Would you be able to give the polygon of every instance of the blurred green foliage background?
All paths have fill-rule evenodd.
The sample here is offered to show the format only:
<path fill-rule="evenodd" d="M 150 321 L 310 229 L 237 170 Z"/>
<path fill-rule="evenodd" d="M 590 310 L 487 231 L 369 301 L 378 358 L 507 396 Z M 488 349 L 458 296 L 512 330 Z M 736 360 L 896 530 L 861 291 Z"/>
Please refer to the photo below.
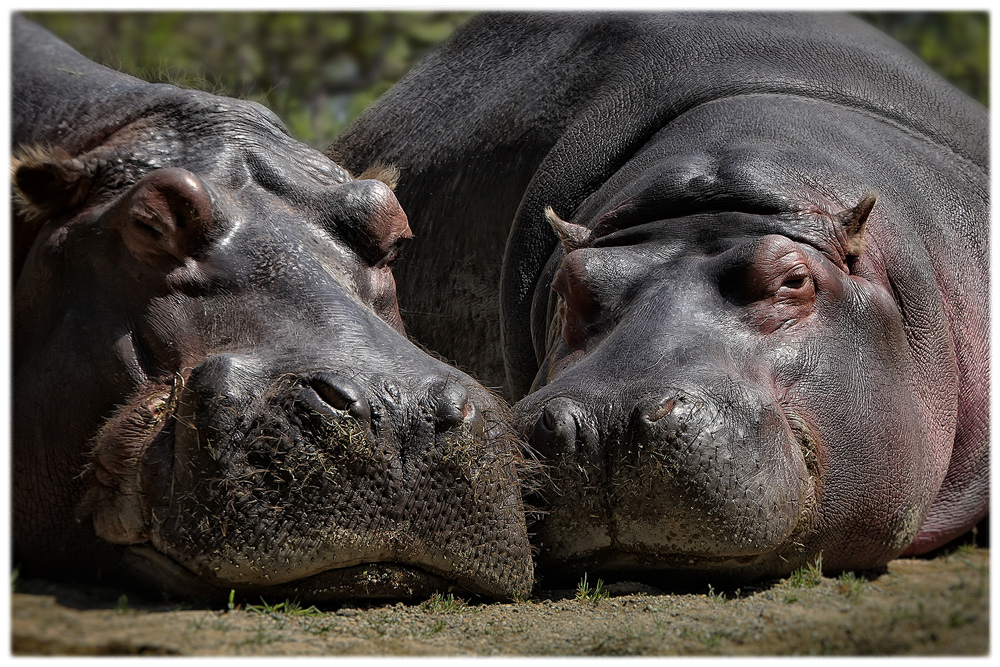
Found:
<path fill-rule="evenodd" d="M 985 106 L 989 106 L 989 15 L 985 12 L 856 12 L 858 16 L 894 37 L 955 85 L 979 101 Z"/>
<path fill-rule="evenodd" d="M 150 81 L 168 82 L 230 96 L 255 100 L 273 109 L 285 122 L 294 136 L 321 149 L 328 145 L 349 122 L 417 62 L 430 49 L 473 14 L 469 12 L 173 12 L 25 12 L 28 17 L 44 25 L 90 59 Z M 988 14 L 984 12 L 924 12 L 884 13 L 864 12 L 857 15 L 893 35 L 955 84 L 983 103 L 988 104 Z"/>

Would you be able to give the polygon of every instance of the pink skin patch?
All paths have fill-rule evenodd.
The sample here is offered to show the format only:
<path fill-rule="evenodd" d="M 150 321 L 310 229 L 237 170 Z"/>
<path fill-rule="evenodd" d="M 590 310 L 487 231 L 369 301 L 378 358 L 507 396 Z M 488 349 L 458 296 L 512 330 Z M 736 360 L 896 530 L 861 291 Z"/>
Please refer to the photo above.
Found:
<path fill-rule="evenodd" d="M 565 344 L 571 349 L 578 349 L 583 347 L 588 336 L 587 327 L 598 315 L 599 307 L 595 296 L 587 284 L 585 260 L 583 253 L 571 253 L 566 256 L 554 277 L 551 287 L 562 297 L 563 337 Z"/>
<path fill-rule="evenodd" d="M 405 330 L 399 313 L 392 264 L 398 257 L 405 242 L 413 237 L 407 217 L 389 186 L 378 180 L 366 180 L 369 189 L 366 195 L 370 208 L 365 231 L 360 240 L 363 247 L 357 248 L 364 262 L 360 262 L 359 288 L 381 318 L 402 334 Z"/>

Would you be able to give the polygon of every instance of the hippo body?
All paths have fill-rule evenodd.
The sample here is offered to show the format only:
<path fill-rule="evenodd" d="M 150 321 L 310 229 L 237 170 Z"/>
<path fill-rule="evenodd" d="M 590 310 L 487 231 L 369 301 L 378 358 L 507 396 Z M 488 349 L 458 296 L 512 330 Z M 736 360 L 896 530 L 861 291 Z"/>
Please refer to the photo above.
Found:
<path fill-rule="evenodd" d="M 320 153 L 290 138 L 280 121 L 261 105 L 142 81 L 96 65 L 33 23 L 13 17 L 14 342 L 13 559 L 23 574 L 121 582 L 222 599 L 230 591 L 311 600 L 414 597 L 449 588 L 505 599 L 532 587 L 532 569 L 519 484 L 520 455 L 502 403 L 471 378 L 420 351 L 402 334 L 390 264 L 411 231 L 388 185 L 378 180 L 357 180 Z"/>
<path fill-rule="evenodd" d="M 535 526 L 542 576 L 651 573 L 745 578 L 782 575 L 819 557 L 827 571 L 879 567 L 903 553 L 924 553 L 966 532 L 988 512 L 988 128 L 986 111 L 880 32 L 850 17 L 831 14 L 574 14 L 489 15 L 472 20 L 368 109 L 326 152 L 353 170 L 381 162 L 401 169 L 398 197 L 416 233 L 411 255 L 397 269 L 401 310 L 411 336 L 509 394 L 518 428 L 550 469 L 551 485 L 535 500 L 546 513 Z"/>

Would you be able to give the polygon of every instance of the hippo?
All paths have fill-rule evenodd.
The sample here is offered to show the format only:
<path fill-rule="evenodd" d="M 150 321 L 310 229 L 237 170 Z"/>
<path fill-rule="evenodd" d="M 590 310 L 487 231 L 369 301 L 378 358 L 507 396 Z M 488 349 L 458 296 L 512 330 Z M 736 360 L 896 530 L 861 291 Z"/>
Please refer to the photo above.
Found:
<path fill-rule="evenodd" d="M 417 237 L 397 275 L 401 313 L 412 336 L 489 385 L 505 387 L 519 432 L 547 469 L 547 480 L 532 500 L 544 514 L 529 526 L 539 549 L 535 568 L 542 582 L 592 575 L 690 581 L 775 578 L 820 561 L 824 572 L 878 569 L 899 555 L 927 553 L 968 531 L 987 515 L 989 491 L 988 123 L 986 111 L 885 35 L 849 15 L 794 13 L 666 13 L 493 13 L 468 22 L 365 112 L 326 152 L 350 169 L 391 164 L 401 172 L 397 194 Z"/>
<path fill-rule="evenodd" d="M 139 80 L 91 62 L 38 26 L 17 15 L 13 19 L 13 562 L 22 575 L 109 583 L 222 601 L 229 595 L 320 601 L 420 598 L 439 590 L 508 600 L 532 589 L 533 569 L 520 486 L 529 470 L 504 402 L 467 375 L 422 351 L 406 338 L 399 315 L 391 266 L 412 234 L 385 172 L 354 176 L 319 152 L 291 138 L 279 119 L 262 105 Z"/>

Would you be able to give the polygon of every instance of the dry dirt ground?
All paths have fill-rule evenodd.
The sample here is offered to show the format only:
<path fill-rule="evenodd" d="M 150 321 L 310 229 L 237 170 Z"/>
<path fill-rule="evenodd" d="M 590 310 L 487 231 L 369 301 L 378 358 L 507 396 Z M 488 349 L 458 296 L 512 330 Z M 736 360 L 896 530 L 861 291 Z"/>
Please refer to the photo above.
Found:
<path fill-rule="evenodd" d="M 11 610 L 12 650 L 15 655 L 475 655 L 540 656 L 647 655 L 981 655 L 989 653 L 989 549 L 964 546 L 931 560 L 897 559 L 880 575 L 821 577 L 807 568 L 786 579 L 736 590 L 670 593 L 639 584 L 621 583 L 591 591 L 543 591 L 530 600 L 508 604 L 467 602 L 450 596 L 436 596 L 421 603 L 332 607 L 321 611 L 284 601 L 220 601 L 216 609 L 145 599 L 113 590 L 59 586 L 36 580 L 14 579 Z"/>

